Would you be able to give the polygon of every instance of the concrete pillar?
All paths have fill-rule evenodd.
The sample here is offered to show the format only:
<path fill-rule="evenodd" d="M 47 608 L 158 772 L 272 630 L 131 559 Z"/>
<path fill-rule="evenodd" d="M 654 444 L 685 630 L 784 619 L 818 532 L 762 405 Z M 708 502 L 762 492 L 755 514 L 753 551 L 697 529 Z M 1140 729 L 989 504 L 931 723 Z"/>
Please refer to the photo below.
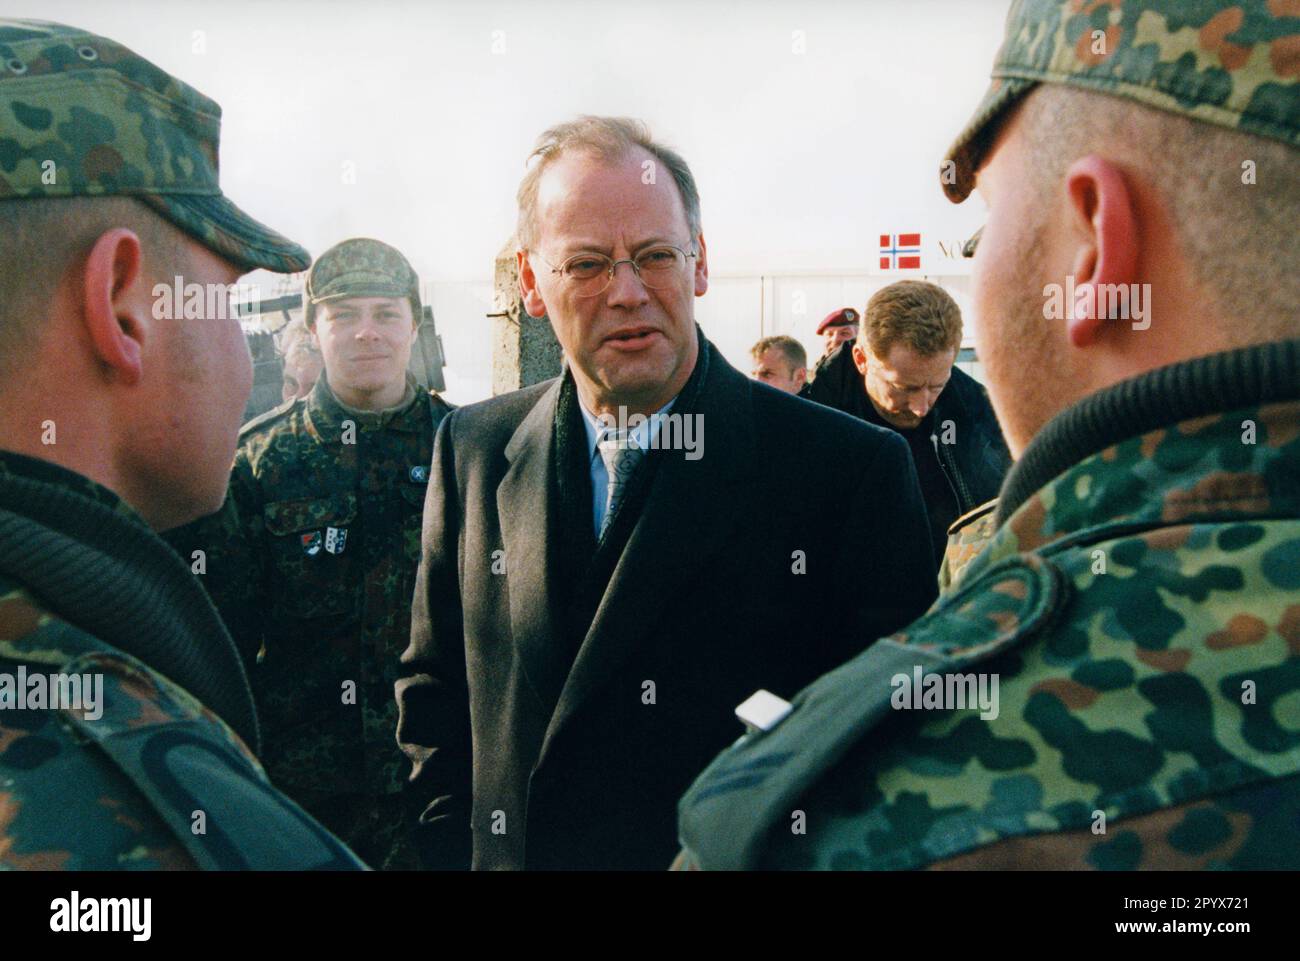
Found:
<path fill-rule="evenodd" d="M 562 362 L 562 352 L 547 318 L 530 318 L 524 308 L 519 290 L 513 237 L 498 254 L 495 261 L 494 280 L 494 313 L 487 315 L 491 318 L 492 354 L 492 391 L 494 396 L 532 385 L 560 375 Z"/>

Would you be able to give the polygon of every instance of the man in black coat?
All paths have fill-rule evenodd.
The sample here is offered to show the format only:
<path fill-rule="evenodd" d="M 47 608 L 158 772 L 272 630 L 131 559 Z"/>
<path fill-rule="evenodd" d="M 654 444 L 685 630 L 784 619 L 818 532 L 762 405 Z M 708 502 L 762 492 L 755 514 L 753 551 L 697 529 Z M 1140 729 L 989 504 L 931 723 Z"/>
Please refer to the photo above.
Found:
<path fill-rule="evenodd" d="M 995 498 L 1012 461 L 986 391 L 978 382 L 954 366 L 963 333 L 959 307 L 941 287 L 929 282 L 906 280 L 889 285 L 873 295 L 866 308 L 856 341 L 846 342 L 820 363 L 807 397 L 898 433 L 909 443 L 926 505 L 937 560 L 943 558 L 949 526 L 962 515 Z"/>
<path fill-rule="evenodd" d="M 566 371 L 553 381 L 457 410 L 442 424 L 435 445 L 409 649 L 398 685 L 399 741 L 413 761 L 412 787 L 422 804 L 420 842 L 431 867 L 665 869 L 676 851 L 675 800 L 707 760 L 742 732 L 733 709 L 758 687 L 785 696 L 925 610 L 936 593 L 923 505 L 905 444 L 894 435 L 750 381 L 727 364 L 694 324 L 694 298 L 707 290 L 707 265 L 695 184 L 686 163 L 633 120 L 583 118 L 546 131 L 520 190 L 519 265 L 525 305 L 534 316 L 548 315 L 566 355 Z"/>

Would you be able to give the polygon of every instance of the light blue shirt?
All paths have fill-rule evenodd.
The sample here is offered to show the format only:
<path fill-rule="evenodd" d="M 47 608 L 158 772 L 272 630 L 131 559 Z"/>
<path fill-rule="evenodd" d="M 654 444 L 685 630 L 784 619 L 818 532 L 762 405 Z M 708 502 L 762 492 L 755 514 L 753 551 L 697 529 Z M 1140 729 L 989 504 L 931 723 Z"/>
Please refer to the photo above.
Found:
<path fill-rule="evenodd" d="M 603 527 L 607 508 L 608 488 L 608 472 L 597 446 L 606 431 L 606 425 L 595 415 L 588 411 L 579 397 L 579 406 L 582 413 L 588 442 L 591 484 L 593 497 L 593 518 L 595 535 L 599 538 Z M 669 412 L 677 398 L 675 397 L 631 432 L 632 439 L 644 450 L 649 450 L 662 425 L 661 417 Z"/>

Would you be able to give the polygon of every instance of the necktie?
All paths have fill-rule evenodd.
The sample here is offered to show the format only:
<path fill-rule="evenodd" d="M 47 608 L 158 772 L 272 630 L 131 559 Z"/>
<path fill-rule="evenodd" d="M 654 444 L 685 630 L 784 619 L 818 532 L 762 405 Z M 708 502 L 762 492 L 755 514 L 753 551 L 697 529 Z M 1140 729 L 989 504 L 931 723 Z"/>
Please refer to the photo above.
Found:
<path fill-rule="evenodd" d="M 597 447 L 605 465 L 608 476 L 606 510 L 600 533 L 602 539 L 612 520 L 626 492 L 629 481 L 645 454 L 629 430 L 608 429 L 598 442 Z"/>

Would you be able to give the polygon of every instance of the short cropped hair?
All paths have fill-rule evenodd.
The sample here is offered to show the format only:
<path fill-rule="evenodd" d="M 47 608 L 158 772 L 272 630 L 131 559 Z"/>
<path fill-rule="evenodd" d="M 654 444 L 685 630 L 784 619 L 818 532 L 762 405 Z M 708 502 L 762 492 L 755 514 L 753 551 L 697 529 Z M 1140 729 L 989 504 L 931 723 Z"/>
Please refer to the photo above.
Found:
<path fill-rule="evenodd" d="M 805 349 L 799 341 L 789 335 L 774 335 L 759 340 L 751 349 L 752 357 L 758 361 L 768 349 L 777 349 L 794 368 L 807 367 L 807 357 Z"/>
<path fill-rule="evenodd" d="M 151 280 L 171 282 L 173 274 L 185 272 L 190 262 L 180 231 L 140 201 L 127 195 L 60 198 L 13 198 L 0 201 L 0 329 L 0 378 L 6 379 L 16 365 L 27 362 L 38 344 L 49 303 L 71 266 L 85 259 L 102 233 L 119 226 L 131 229 L 140 238 Z"/>
<path fill-rule="evenodd" d="M 1296 304 L 1300 297 L 1300 270 L 1296 269 L 1295 232 L 1300 216 L 1300 150 L 1290 144 L 1202 122 L 1116 96 L 1047 83 L 1030 92 L 1019 109 L 1027 157 L 1027 182 L 1020 187 L 1047 202 L 1061 187 L 1067 168 L 1078 158 L 1097 151 L 1124 168 L 1126 176 L 1137 177 L 1157 187 L 1171 217 L 1179 246 L 1209 302 L 1205 309 L 1233 321 L 1217 332 L 1235 346 L 1300 337 Z"/>
<path fill-rule="evenodd" d="M 950 295 L 940 286 L 926 281 L 904 280 L 890 285 L 876 292 L 868 301 L 861 323 L 858 339 L 878 358 L 885 358 L 896 344 L 901 343 L 922 356 L 931 356 L 960 348 L 963 330 L 960 309 Z"/>
<path fill-rule="evenodd" d="M 517 189 L 518 217 L 516 239 L 520 249 L 529 250 L 537 241 L 539 230 L 536 207 L 540 177 L 550 165 L 566 153 L 577 151 L 590 151 L 610 163 L 620 161 L 637 148 L 647 151 L 672 175 L 682 200 L 693 244 L 701 232 L 700 200 L 695 180 L 684 158 L 673 150 L 653 140 L 649 129 L 644 122 L 633 118 L 584 115 L 572 121 L 555 125 L 543 132 L 528 159 L 539 158 L 528 170 Z"/>

